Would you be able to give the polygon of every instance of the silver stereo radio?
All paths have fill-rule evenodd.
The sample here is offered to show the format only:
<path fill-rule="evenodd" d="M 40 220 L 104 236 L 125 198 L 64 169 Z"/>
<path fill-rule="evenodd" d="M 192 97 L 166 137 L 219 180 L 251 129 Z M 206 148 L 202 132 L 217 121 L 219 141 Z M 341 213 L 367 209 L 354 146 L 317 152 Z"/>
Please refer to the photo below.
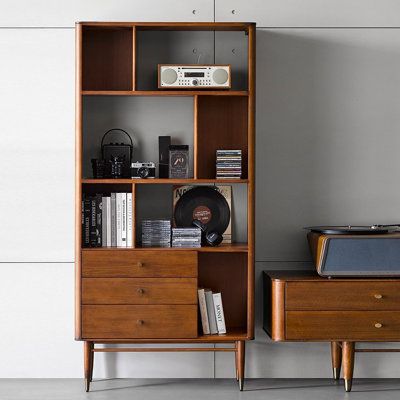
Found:
<path fill-rule="evenodd" d="M 158 64 L 158 88 L 163 89 L 167 88 L 196 89 L 229 89 L 231 86 L 231 70 L 230 65 L 178 65 Z"/>

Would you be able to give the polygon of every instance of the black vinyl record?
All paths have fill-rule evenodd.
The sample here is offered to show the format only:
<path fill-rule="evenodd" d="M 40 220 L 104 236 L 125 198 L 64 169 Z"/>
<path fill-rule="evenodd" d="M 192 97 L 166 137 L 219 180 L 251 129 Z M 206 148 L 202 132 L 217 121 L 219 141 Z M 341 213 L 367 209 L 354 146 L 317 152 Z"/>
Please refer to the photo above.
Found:
<path fill-rule="evenodd" d="M 216 231 L 221 234 L 224 233 L 228 226 L 230 221 L 230 208 L 224 196 L 212 187 L 206 186 L 197 186 L 185 192 L 180 198 L 176 204 L 174 214 L 175 223 L 177 227 L 188 227 L 192 226 L 192 221 L 196 219 L 201 221 L 206 227 L 208 232 Z"/>

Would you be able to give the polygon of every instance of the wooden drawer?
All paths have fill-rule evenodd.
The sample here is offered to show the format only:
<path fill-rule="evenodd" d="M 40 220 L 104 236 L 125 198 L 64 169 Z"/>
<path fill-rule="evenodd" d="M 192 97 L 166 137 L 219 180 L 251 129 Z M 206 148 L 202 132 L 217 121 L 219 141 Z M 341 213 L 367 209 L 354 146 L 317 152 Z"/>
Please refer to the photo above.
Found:
<path fill-rule="evenodd" d="M 355 281 L 343 282 L 336 282 L 331 280 L 324 282 L 319 281 L 309 282 L 288 282 L 286 286 L 285 307 L 286 310 L 385 310 L 400 310 L 400 282 L 390 281 L 375 282 L 369 281 L 353 282 Z"/>
<path fill-rule="evenodd" d="M 85 277 L 197 277 L 197 253 L 193 251 L 175 251 L 127 250 L 101 250 L 97 251 L 89 250 L 82 250 L 82 276 Z"/>
<path fill-rule="evenodd" d="M 82 333 L 84 339 L 126 339 L 147 338 L 152 339 L 189 338 L 193 338 L 197 337 L 197 305 L 84 305 L 82 308 Z"/>
<path fill-rule="evenodd" d="M 197 278 L 82 278 L 82 303 L 85 304 L 197 304 Z"/>
<path fill-rule="evenodd" d="M 354 341 L 361 340 L 371 341 L 378 340 L 400 340 L 400 312 L 396 311 L 291 311 L 286 312 L 286 340 L 350 340 Z M 380 326 L 375 324 L 381 324 L 381 328 Z"/>

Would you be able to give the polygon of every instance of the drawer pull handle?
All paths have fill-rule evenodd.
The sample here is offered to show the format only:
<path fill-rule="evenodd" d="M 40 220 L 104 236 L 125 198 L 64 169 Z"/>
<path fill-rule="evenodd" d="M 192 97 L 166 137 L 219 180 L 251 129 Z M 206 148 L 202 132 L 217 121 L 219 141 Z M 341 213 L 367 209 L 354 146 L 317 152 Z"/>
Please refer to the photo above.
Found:
<path fill-rule="evenodd" d="M 376 294 L 373 296 L 377 299 L 382 299 L 383 296 L 380 294 Z"/>
<path fill-rule="evenodd" d="M 143 325 L 144 323 L 144 321 L 142 320 L 137 320 L 137 324 L 139 325 Z"/>
<path fill-rule="evenodd" d="M 382 324 L 380 323 L 375 323 L 374 327 L 375 325 L 375 328 L 381 328 L 382 326 Z"/>
<path fill-rule="evenodd" d="M 137 291 L 138 294 L 144 294 L 144 289 L 140 288 L 138 288 Z"/>
<path fill-rule="evenodd" d="M 137 262 L 136 266 L 137 264 L 137 268 L 138 266 L 140 268 L 144 266 L 142 262 Z"/>

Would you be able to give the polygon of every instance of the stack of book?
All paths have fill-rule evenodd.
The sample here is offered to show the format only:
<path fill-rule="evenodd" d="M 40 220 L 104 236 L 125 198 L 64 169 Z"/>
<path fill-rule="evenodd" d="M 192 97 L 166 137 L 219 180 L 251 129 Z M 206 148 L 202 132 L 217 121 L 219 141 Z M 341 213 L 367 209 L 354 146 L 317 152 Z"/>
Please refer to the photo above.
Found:
<path fill-rule="evenodd" d="M 221 293 L 214 293 L 209 289 L 198 289 L 198 296 L 202 327 L 204 334 L 226 334 L 226 327 L 222 301 Z"/>
<path fill-rule="evenodd" d="M 92 196 L 84 196 L 82 202 L 82 243 L 83 247 L 132 247 L 133 242 L 132 237 L 132 193 L 111 193 L 110 197 L 99 194 Z"/>
<path fill-rule="evenodd" d="M 172 228 L 172 247 L 183 247 L 196 248 L 201 247 L 201 228 Z"/>
<path fill-rule="evenodd" d="M 142 220 L 142 247 L 171 247 L 171 220 Z"/>
<path fill-rule="evenodd" d="M 216 150 L 216 179 L 240 179 L 242 174 L 242 150 Z"/>

